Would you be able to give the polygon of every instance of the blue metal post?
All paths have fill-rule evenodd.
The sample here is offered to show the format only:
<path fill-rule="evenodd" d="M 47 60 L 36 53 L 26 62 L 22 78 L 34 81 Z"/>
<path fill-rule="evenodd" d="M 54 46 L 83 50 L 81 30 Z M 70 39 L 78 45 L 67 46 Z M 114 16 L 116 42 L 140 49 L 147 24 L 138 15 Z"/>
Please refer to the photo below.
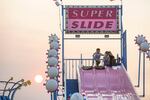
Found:
<path fill-rule="evenodd" d="M 121 58 L 123 59 L 121 59 L 127 71 L 127 45 L 126 45 L 127 43 L 126 38 L 127 40 L 126 35 L 126 31 L 123 32 L 123 17 L 122 19 L 123 15 L 123 9 L 122 0 L 121 3 Z"/>
<path fill-rule="evenodd" d="M 124 33 L 122 35 L 122 54 L 123 52 L 122 57 L 122 63 L 124 64 L 126 71 L 127 69 L 127 42 L 126 38 L 127 40 L 126 35 L 126 31 L 124 31 Z"/>
<path fill-rule="evenodd" d="M 62 4 L 61 8 L 62 6 L 62 83 L 63 89 L 66 90 L 65 83 L 66 85 L 65 81 L 65 77 L 64 79 L 65 75 L 64 76 L 65 72 L 64 69 L 65 71 L 64 66 L 65 68 L 64 59 L 64 52 L 65 54 L 64 49 L 64 6 Z M 64 98 L 67 99 L 66 94 L 66 93 L 62 95 L 66 97 Z M 65 92 L 66 92 L 67 91 L 65 91 Z"/>
<path fill-rule="evenodd" d="M 122 39 L 123 41 L 123 34 L 122 36 L 123 32 L 123 24 L 122 20 L 123 12 L 123 7 L 121 3 L 121 19 L 120 17 L 121 23 L 121 59 L 123 56 L 123 46 L 122 43 L 123 45 Z"/>
<path fill-rule="evenodd" d="M 124 31 L 123 36 L 123 63 L 127 71 L 127 41 L 126 38 L 127 40 L 126 35 L 126 31 Z"/>
<path fill-rule="evenodd" d="M 121 1 L 121 60 L 124 65 L 126 70 L 127 70 L 127 42 L 126 38 L 127 40 L 126 35 L 126 31 L 123 31 L 123 17 L 122 19 L 123 15 L 123 6 Z"/>
<path fill-rule="evenodd" d="M 127 34 L 125 30 L 124 34 L 124 38 L 123 42 L 124 40 L 123 47 L 123 52 L 124 60 L 124 64 L 127 71 L 127 41 L 126 34 Z"/>
<path fill-rule="evenodd" d="M 53 100 L 53 97 L 51 92 L 51 100 Z"/>
<path fill-rule="evenodd" d="M 57 100 L 57 92 L 56 90 L 53 94 L 54 96 L 54 100 Z"/>
<path fill-rule="evenodd" d="M 64 87 L 64 8 L 62 4 L 61 8 L 62 6 L 62 84 Z"/>

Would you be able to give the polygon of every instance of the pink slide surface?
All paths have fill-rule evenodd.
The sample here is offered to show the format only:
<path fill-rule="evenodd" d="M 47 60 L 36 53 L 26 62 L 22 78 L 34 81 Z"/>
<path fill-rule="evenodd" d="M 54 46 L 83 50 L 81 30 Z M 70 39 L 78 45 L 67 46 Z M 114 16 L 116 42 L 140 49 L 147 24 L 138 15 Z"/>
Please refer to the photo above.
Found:
<path fill-rule="evenodd" d="M 85 70 L 81 69 L 79 70 L 80 74 L 80 87 L 81 93 L 85 94 L 88 99 L 85 100 L 140 100 L 136 93 L 128 76 L 125 69 L 121 66 L 116 69 L 108 68 L 107 68 L 103 70 L 96 70 L 98 69 Z"/>

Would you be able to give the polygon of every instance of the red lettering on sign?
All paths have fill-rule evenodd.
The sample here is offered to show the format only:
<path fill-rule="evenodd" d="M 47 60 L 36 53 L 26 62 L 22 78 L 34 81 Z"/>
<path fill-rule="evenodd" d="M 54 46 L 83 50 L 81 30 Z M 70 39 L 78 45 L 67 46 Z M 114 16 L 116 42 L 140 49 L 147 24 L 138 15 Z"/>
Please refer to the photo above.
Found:
<path fill-rule="evenodd" d="M 114 8 L 70 8 L 66 9 L 68 10 L 68 18 L 71 19 L 116 19 L 116 14 L 117 16 L 116 11 L 118 9 Z"/>
<path fill-rule="evenodd" d="M 107 29 L 105 28 L 110 29 L 113 27 L 113 22 L 111 21 L 105 21 L 107 22 L 99 21 L 89 21 L 88 23 L 84 21 L 78 22 L 80 21 L 75 21 L 71 23 L 73 24 L 72 25 L 71 28 L 76 29 L 80 28 L 83 29 L 100 29 L 102 28 Z"/>

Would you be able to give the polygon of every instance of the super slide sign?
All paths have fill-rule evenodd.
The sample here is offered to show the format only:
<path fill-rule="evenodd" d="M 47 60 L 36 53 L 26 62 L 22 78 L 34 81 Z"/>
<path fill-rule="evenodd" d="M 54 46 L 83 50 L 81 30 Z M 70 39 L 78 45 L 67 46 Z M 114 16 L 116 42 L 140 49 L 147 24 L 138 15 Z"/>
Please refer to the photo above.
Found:
<path fill-rule="evenodd" d="M 114 32 L 118 33 L 119 27 L 118 22 L 119 24 L 118 8 L 120 7 L 116 6 L 66 6 L 66 33 L 71 33 L 76 32 L 74 33 L 83 32 Z"/>

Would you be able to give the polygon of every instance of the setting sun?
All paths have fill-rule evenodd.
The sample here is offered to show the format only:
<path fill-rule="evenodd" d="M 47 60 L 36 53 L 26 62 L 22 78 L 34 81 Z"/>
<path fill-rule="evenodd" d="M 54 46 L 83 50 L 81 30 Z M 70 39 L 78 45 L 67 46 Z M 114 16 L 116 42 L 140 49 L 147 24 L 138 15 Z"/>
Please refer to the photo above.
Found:
<path fill-rule="evenodd" d="M 44 80 L 43 79 L 42 75 L 36 75 L 34 79 L 36 83 L 40 83 Z"/>

